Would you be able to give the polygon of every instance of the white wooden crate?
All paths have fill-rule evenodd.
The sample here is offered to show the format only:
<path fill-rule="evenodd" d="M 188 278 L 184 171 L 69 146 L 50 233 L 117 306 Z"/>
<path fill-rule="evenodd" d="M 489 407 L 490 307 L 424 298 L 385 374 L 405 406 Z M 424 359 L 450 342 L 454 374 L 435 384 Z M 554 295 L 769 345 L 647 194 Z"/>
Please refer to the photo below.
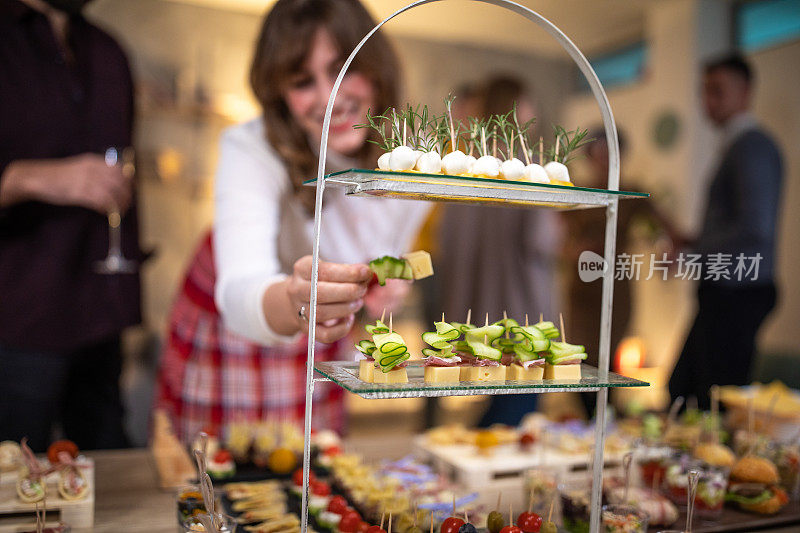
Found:
<path fill-rule="evenodd" d="M 66 500 L 62 498 L 58 490 L 59 472 L 54 472 L 47 476 L 47 495 L 46 499 L 48 522 L 55 520 L 56 515 L 63 522 L 74 528 L 91 528 L 94 523 L 95 475 L 94 462 L 90 459 L 83 459 L 81 463 L 89 466 L 82 470 L 88 482 L 88 492 L 85 497 L 79 500 Z M 0 473 L 0 517 L 7 515 L 19 515 L 20 524 L 31 524 L 31 516 L 35 515 L 36 504 L 23 502 L 19 498 L 16 491 L 17 473 Z"/>
<path fill-rule="evenodd" d="M 511 502 L 517 510 L 528 506 L 524 487 L 525 473 L 530 469 L 543 466 L 557 470 L 561 482 L 584 479 L 587 474 L 589 457 L 579 454 L 568 454 L 546 446 L 542 451 L 535 447 L 529 452 L 522 451 L 517 444 L 501 445 L 496 447 L 491 455 L 482 455 L 478 453 L 475 446 L 463 444 L 445 445 L 431 444 L 425 435 L 415 437 L 414 444 L 415 455 L 422 460 L 429 461 L 435 470 L 457 484 L 466 491 L 476 491 L 479 495 L 478 502 L 491 506 L 495 504 L 498 492 L 502 492 L 504 502 Z M 623 454 L 610 454 L 605 454 L 604 476 L 621 474 L 621 463 Z"/>

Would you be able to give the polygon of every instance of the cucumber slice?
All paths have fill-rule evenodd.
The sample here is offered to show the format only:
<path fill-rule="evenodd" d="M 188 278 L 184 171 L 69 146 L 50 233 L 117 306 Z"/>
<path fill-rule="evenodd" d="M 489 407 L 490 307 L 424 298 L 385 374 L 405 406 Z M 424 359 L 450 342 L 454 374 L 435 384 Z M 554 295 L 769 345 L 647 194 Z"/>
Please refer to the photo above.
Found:
<path fill-rule="evenodd" d="M 538 353 L 529 349 L 529 347 L 525 346 L 525 343 L 522 343 L 514 345 L 513 350 L 519 360 L 523 362 L 537 359 L 541 358 Z"/>
<path fill-rule="evenodd" d="M 407 261 L 387 255 L 373 260 L 369 262 L 369 267 L 375 274 L 378 280 L 379 285 L 383 286 L 388 278 L 405 279 L 413 279 L 413 276 L 410 265 Z"/>
<path fill-rule="evenodd" d="M 404 340 L 397 332 L 393 332 L 389 333 L 381 334 L 373 336 L 373 340 L 376 346 L 376 358 L 381 354 L 399 353 L 396 350 L 401 350 L 401 352 L 408 351 Z"/>
<path fill-rule="evenodd" d="M 545 352 L 549 350 L 551 345 L 551 341 L 547 339 L 542 340 L 537 340 L 531 341 L 531 345 L 532 351 L 537 352 Z"/>
<path fill-rule="evenodd" d="M 472 329 L 465 332 L 465 340 L 468 342 L 479 342 L 483 343 L 485 339 L 487 344 L 491 344 L 496 339 L 497 339 L 503 335 L 505 330 L 502 325 L 490 325 Z"/>
<path fill-rule="evenodd" d="M 551 341 L 549 350 L 554 358 L 559 358 L 571 355 L 585 353 L 585 348 L 581 345 L 575 345 L 563 342 Z"/>
<path fill-rule="evenodd" d="M 422 334 L 422 340 L 426 343 L 436 349 L 443 349 L 450 345 L 449 341 L 454 339 L 450 337 L 446 338 L 434 332 L 426 332 Z"/>
<path fill-rule="evenodd" d="M 422 354 L 427 357 L 436 356 L 440 356 L 440 352 L 437 350 L 429 348 L 423 348 L 422 350 Z"/>
<path fill-rule="evenodd" d="M 374 325 L 370 324 L 365 326 L 365 330 L 371 335 L 376 335 L 380 334 L 389 333 L 389 329 L 387 325 L 382 322 L 381 320 L 377 320 Z"/>
<path fill-rule="evenodd" d="M 538 329 L 543 332 L 548 339 L 556 338 L 560 335 L 559 331 L 555 326 L 553 322 L 547 321 L 542 321 L 533 325 Z"/>
<path fill-rule="evenodd" d="M 373 356 L 383 372 L 387 372 L 403 361 L 407 360 L 411 356 L 403 338 L 395 331 L 390 333 L 380 334 L 373 337 L 377 349 L 373 352 Z"/>
<path fill-rule="evenodd" d="M 544 340 L 548 337 L 539 329 L 535 326 L 517 326 L 511 328 L 511 332 L 524 338 L 529 341 L 540 340 Z"/>
<path fill-rule="evenodd" d="M 447 345 L 447 347 L 443 349 L 439 350 L 428 348 L 422 348 L 422 354 L 427 357 L 434 356 L 443 358 L 447 358 L 452 357 L 456 355 L 453 351 L 453 345 Z"/>
<path fill-rule="evenodd" d="M 481 342 L 476 342 L 466 341 L 472 353 L 478 358 L 499 361 L 502 357 L 502 352 L 499 350 Z"/>
<path fill-rule="evenodd" d="M 404 270 L 406 266 L 406 262 L 402 259 L 391 257 L 391 266 L 392 264 L 391 271 L 392 275 L 389 277 L 397 279 L 402 279 Z"/>
<path fill-rule="evenodd" d="M 460 336 L 461 332 L 451 324 L 446 322 L 435 322 L 434 324 L 437 334 L 448 340 L 454 340 Z"/>
<path fill-rule="evenodd" d="M 382 372 L 386 373 L 393 369 L 398 365 L 404 361 L 408 360 L 410 357 L 410 353 L 407 352 L 402 354 L 387 356 L 383 358 L 379 361 L 379 365 Z"/>
<path fill-rule="evenodd" d="M 385 280 L 390 276 L 391 260 L 391 256 L 384 256 L 370 261 L 368 266 L 376 275 L 379 285 L 385 285 Z"/>
<path fill-rule="evenodd" d="M 569 361 L 584 360 L 588 357 L 586 353 L 582 353 L 580 354 L 575 354 L 563 356 L 558 358 L 554 357 L 549 358 L 548 362 L 553 365 L 563 364 Z"/>
<path fill-rule="evenodd" d="M 451 322 L 450 324 L 455 328 L 459 330 L 461 333 L 465 333 L 467 331 L 475 328 L 475 326 L 471 324 L 462 323 L 456 322 Z"/>
<path fill-rule="evenodd" d="M 503 337 L 495 340 L 492 344 L 492 346 L 499 349 L 504 353 L 511 354 L 509 353 L 514 353 L 514 346 L 517 344 L 511 339 L 507 339 Z"/>
<path fill-rule="evenodd" d="M 400 276 L 401 279 L 409 280 L 413 280 L 413 272 L 411 266 L 409 262 L 405 260 L 403 260 L 403 270 Z"/>
<path fill-rule="evenodd" d="M 452 348 L 457 352 L 470 352 L 471 350 L 467 342 L 462 340 L 458 341 L 454 341 L 452 344 Z"/>
<path fill-rule="evenodd" d="M 357 350 L 366 355 L 370 355 L 376 350 L 376 346 L 374 342 L 367 340 L 363 340 L 358 343 L 355 346 Z"/>

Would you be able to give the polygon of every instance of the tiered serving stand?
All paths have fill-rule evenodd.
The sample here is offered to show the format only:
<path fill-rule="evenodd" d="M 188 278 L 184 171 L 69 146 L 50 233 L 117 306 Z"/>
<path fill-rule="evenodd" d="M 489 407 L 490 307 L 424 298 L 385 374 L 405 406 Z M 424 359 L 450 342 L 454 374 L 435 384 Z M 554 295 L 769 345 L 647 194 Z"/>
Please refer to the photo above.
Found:
<path fill-rule="evenodd" d="M 328 136 L 333 105 L 340 85 L 354 57 L 375 32 L 391 19 L 413 8 L 443 0 L 418 0 L 397 11 L 375 26 L 352 51 L 340 71 L 332 89 L 324 119 L 320 146 L 317 178 L 305 183 L 316 188 L 314 231 L 306 384 L 305 435 L 303 466 L 302 532 L 306 533 L 308 524 L 308 489 L 313 390 L 316 381 L 332 381 L 350 392 L 369 399 L 380 398 L 434 397 L 462 395 L 485 395 L 577 391 L 598 393 L 597 404 L 591 506 L 591 532 L 599 533 L 605 430 L 604 422 L 609 388 L 646 386 L 649 384 L 609 372 L 610 333 L 618 202 L 622 199 L 647 197 L 647 194 L 619 191 L 619 152 L 617 131 L 607 97 L 589 62 L 568 37 L 549 21 L 534 11 L 508 0 L 471 0 L 507 9 L 537 24 L 559 42 L 576 63 L 587 80 L 601 111 L 609 154 L 608 189 L 595 189 L 479 178 L 355 169 L 324 175 Z M 358 379 L 357 365 L 350 362 L 325 362 L 315 364 L 315 335 L 319 250 L 323 192 L 327 186 L 344 187 L 346 195 L 400 198 L 411 200 L 457 202 L 565 210 L 603 207 L 606 211 L 606 223 L 604 257 L 606 267 L 603 274 L 599 364 L 598 369 L 583 364 L 581 380 L 546 380 L 539 382 L 463 382 L 456 384 L 432 384 L 423 382 L 421 367 L 410 366 L 408 384 L 370 384 Z M 315 371 L 322 376 L 315 378 Z"/>

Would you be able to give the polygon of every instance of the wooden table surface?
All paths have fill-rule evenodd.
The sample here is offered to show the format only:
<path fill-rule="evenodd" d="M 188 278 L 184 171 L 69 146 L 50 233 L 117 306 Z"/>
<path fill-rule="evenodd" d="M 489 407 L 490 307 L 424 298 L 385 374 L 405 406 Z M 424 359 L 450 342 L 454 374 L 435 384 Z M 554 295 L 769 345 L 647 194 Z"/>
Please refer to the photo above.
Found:
<path fill-rule="evenodd" d="M 95 524 L 93 529 L 72 529 L 76 533 L 96 532 L 109 533 L 173 533 L 178 532 L 174 492 L 159 490 L 155 465 L 148 449 L 133 449 L 129 450 L 99 451 L 85 453 L 96 461 L 96 491 Z M 800 503 L 791 503 L 776 517 L 759 517 L 726 509 L 721 521 L 714 525 L 696 519 L 694 533 L 771 531 L 775 533 L 800 532 Z M 0 518 L 0 533 L 12 532 L 17 529 L 11 525 L 20 523 L 20 518 Z M 386 447 L 376 446 L 368 455 L 378 455 L 380 449 L 386 452 Z M 396 442 L 390 448 L 397 448 Z"/>

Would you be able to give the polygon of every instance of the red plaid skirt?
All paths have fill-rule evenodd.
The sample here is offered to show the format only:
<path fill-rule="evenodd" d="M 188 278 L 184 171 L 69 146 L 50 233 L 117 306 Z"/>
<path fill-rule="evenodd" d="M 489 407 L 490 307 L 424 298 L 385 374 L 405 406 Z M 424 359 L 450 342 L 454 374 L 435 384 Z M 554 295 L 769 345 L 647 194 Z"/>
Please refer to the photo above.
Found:
<path fill-rule="evenodd" d="M 171 309 L 168 336 L 161 361 L 156 392 L 156 407 L 166 410 L 172 418 L 175 431 L 180 439 L 187 442 L 200 430 L 212 431 L 219 436 L 231 422 L 260 421 L 292 422 L 302 428 L 304 419 L 307 341 L 305 337 L 290 345 L 268 347 L 258 345 L 232 332 L 225 327 L 214 303 L 215 274 L 211 232 L 202 241 L 189 267 L 181 290 Z M 344 423 L 343 390 L 329 383 L 316 383 L 314 394 L 313 427 L 333 429 L 342 432 Z M 340 342 L 332 344 L 318 344 L 314 357 L 319 361 L 336 360 L 345 344 Z"/>

